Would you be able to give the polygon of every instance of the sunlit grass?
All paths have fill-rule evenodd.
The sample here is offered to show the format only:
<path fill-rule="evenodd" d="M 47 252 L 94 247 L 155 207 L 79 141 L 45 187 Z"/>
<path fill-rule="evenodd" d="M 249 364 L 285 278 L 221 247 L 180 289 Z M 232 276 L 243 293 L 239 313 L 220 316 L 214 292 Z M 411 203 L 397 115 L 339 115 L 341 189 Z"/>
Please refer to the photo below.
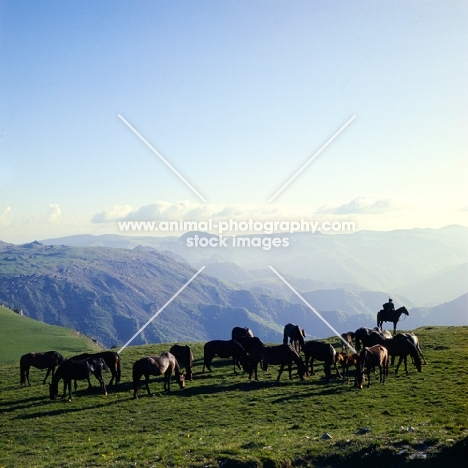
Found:
<path fill-rule="evenodd" d="M 149 382 L 153 397 L 148 397 L 143 388 L 140 399 L 134 401 L 131 383 L 131 366 L 139 357 L 157 354 L 170 348 L 170 344 L 126 348 L 122 354 L 123 366 L 122 383 L 105 397 L 96 390 L 89 393 L 82 381 L 72 401 L 49 401 L 47 386 L 40 383 L 41 371 L 36 370 L 33 386 L 23 388 L 18 385 L 17 365 L 2 366 L 0 388 L 0 466 L 56 467 L 111 466 L 121 467 L 134 466 L 224 466 L 349 466 L 359 458 L 361 466 L 392 466 L 415 461 L 421 452 L 426 461 L 440 462 L 441 455 L 454 467 L 452 447 L 466 439 L 468 434 L 467 390 L 468 350 L 468 328 L 457 328 L 425 328 L 417 331 L 428 363 L 420 374 L 410 365 L 410 375 L 390 376 L 384 386 L 374 382 L 370 388 L 358 390 L 337 380 L 327 383 L 322 379 L 323 371 L 301 383 L 296 375 L 291 382 L 284 373 L 280 382 L 276 382 L 277 367 L 271 367 L 268 372 L 259 374 L 260 382 L 250 382 L 246 375 L 233 373 L 231 361 L 214 358 L 212 373 L 201 373 L 203 343 L 192 344 L 196 360 L 195 378 L 182 391 L 174 384 L 171 394 L 162 393 L 163 383 L 159 377 Z M 331 439 L 322 439 L 324 433 L 330 434 Z"/>

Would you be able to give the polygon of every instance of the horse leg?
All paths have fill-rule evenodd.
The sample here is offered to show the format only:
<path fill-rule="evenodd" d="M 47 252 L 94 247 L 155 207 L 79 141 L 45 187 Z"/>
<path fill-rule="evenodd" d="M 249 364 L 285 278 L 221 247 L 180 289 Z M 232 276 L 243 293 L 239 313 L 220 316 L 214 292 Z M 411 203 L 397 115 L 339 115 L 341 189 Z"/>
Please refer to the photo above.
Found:
<path fill-rule="evenodd" d="M 399 360 L 395 369 L 395 375 L 399 374 L 398 373 L 399 368 L 402 362 L 403 358 L 401 355 L 399 358 Z"/>
<path fill-rule="evenodd" d="M 336 364 L 336 361 L 334 364 L 334 368 L 336 372 L 338 378 L 342 379 L 343 377 L 340 372 Z"/>
<path fill-rule="evenodd" d="M 311 356 L 311 362 L 310 367 L 311 371 L 311 375 L 316 375 L 316 374 L 313 368 L 314 358 L 315 357 Z"/>
<path fill-rule="evenodd" d="M 70 378 L 67 382 L 67 384 L 69 395 L 69 399 L 67 400 L 72 401 L 72 393 L 71 384 L 71 380 Z"/>
<path fill-rule="evenodd" d="M 145 374 L 145 384 L 147 392 L 149 396 L 153 396 L 152 395 L 149 388 L 149 374 Z"/>
<path fill-rule="evenodd" d="M 43 380 L 43 384 L 45 384 L 48 376 L 49 376 L 50 371 L 51 373 L 51 368 L 48 368 L 46 374 L 45 378 Z"/>
<path fill-rule="evenodd" d="M 280 377 L 283 371 L 284 367 L 285 364 L 283 362 L 280 366 L 280 369 L 277 377 L 277 381 L 281 380 L 280 379 Z"/>

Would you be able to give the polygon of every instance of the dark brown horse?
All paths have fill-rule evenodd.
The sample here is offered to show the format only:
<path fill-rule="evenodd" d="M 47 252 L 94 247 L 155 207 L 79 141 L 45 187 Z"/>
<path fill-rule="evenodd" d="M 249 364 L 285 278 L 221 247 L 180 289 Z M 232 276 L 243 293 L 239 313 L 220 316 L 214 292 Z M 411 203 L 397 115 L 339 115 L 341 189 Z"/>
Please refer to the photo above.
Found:
<path fill-rule="evenodd" d="M 370 373 L 377 367 L 379 367 L 380 373 L 380 383 L 385 383 L 385 377 L 388 373 L 388 350 L 383 346 L 378 344 L 371 347 L 365 347 L 361 352 L 359 356 L 357 374 L 357 382 L 359 388 L 363 388 L 364 376 L 364 372 L 367 376 L 368 382 L 368 387 L 370 387 Z"/>
<path fill-rule="evenodd" d="M 204 363 L 202 371 L 203 373 L 206 367 L 211 373 L 211 363 L 214 357 L 217 356 L 221 358 L 227 358 L 232 357 L 234 373 L 237 373 L 236 366 L 239 362 L 244 372 L 250 373 L 251 367 L 249 358 L 244 348 L 235 340 L 213 340 L 208 342 L 204 346 Z"/>
<path fill-rule="evenodd" d="M 336 351 L 331 344 L 313 340 L 305 343 L 304 351 L 306 371 L 308 372 L 309 362 L 310 360 L 310 375 L 315 375 L 313 364 L 315 360 L 322 361 L 324 362 L 324 368 L 326 379 L 330 381 L 331 375 L 331 366 L 335 369 L 337 376 L 341 379 L 342 377 L 336 365 Z"/>
<path fill-rule="evenodd" d="M 400 307 L 399 309 L 393 310 L 380 310 L 377 315 L 377 326 L 380 330 L 382 327 L 384 322 L 393 322 L 393 333 L 396 334 L 396 327 L 401 315 L 404 314 L 409 317 L 409 311 L 404 307 Z"/>
<path fill-rule="evenodd" d="M 175 378 L 181 389 L 185 387 L 185 378 L 174 355 L 168 352 L 164 352 L 159 356 L 142 358 L 134 363 L 132 373 L 134 392 L 134 398 L 138 398 L 140 387 L 140 380 L 143 375 L 145 376 L 145 384 L 148 395 L 152 395 L 149 388 L 149 376 L 152 375 L 157 376 L 164 375 L 164 391 L 170 392 L 170 385 L 173 372 L 175 373 Z"/>
<path fill-rule="evenodd" d="M 26 382 L 30 387 L 29 374 L 30 366 L 40 369 L 48 369 L 43 382 L 44 385 L 50 373 L 52 373 L 52 379 L 55 372 L 55 368 L 64 362 L 64 359 L 62 355 L 56 351 L 49 351 L 47 352 L 36 353 L 32 352 L 21 356 L 20 361 L 20 381 L 21 385 L 26 385 Z"/>
<path fill-rule="evenodd" d="M 90 386 L 91 386 L 89 378 L 93 374 L 98 379 L 103 394 L 107 395 L 107 391 L 105 385 L 102 374 L 102 370 L 107 367 L 103 359 L 94 357 L 83 360 L 66 360 L 59 366 L 52 379 L 49 389 L 50 400 L 55 400 L 58 395 L 58 382 L 62 379 L 64 384 L 64 388 L 62 398 L 65 398 L 67 387 L 69 394 L 69 401 L 72 401 L 72 395 L 71 384 L 72 380 L 87 380 Z"/>
<path fill-rule="evenodd" d="M 422 370 L 422 364 L 419 353 L 416 347 L 413 342 L 409 339 L 403 336 L 404 337 L 384 340 L 385 341 L 381 344 L 386 347 L 391 358 L 393 363 L 395 357 L 399 357 L 398 363 L 395 369 L 395 375 L 397 375 L 400 366 L 403 361 L 404 363 L 404 369 L 407 375 L 408 374 L 407 363 L 407 356 L 410 355 L 414 364 L 419 372 L 423 371 Z"/>
<path fill-rule="evenodd" d="M 304 339 L 306 335 L 303 329 L 297 325 L 290 323 L 284 326 L 283 344 L 288 344 L 288 338 L 290 344 L 293 345 L 296 351 L 303 351 L 305 342 Z"/>
<path fill-rule="evenodd" d="M 192 381 L 193 375 L 193 365 L 194 357 L 191 348 L 187 345 L 184 346 L 176 344 L 170 348 L 170 353 L 175 356 L 180 366 L 185 367 L 185 376 L 186 380 Z"/>
<path fill-rule="evenodd" d="M 395 335 L 394 338 L 399 339 L 407 339 L 414 344 L 414 345 L 418 351 L 418 352 L 424 363 L 424 364 L 428 364 L 427 363 L 422 353 L 420 345 L 419 339 L 415 334 L 411 332 L 412 333 L 400 333 Z"/>
<path fill-rule="evenodd" d="M 234 327 L 232 330 L 231 334 L 231 338 L 238 341 L 239 338 L 250 337 L 254 337 L 252 330 L 247 327 L 241 328 L 243 327 Z"/>
<path fill-rule="evenodd" d="M 368 347 L 372 346 L 376 344 L 380 344 L 385 339 L 391 339 L 393 335 L 387 330 L 381 330 L 377 328 L 370 328 L 362 327 L 357 329 L 355 333 L 355 338 L 356 348 L 358 351 L 363 347 Z"/>
<path fill-rule="evenodd" d="M 280 365 L 280 369 L 277 378 L 278 382 L 285 366 L 288 365 L 289 379 L 292 380 L 292 362 L 296 364 L 299 377 L 303 381 L 306 377 L 306 368 L 302 359 L 294 348 L 290 345 L 286 344 L 271 346 L 264 346 L 262 356 L 262 367 L 264 371 L 267 371 L 270 364 L 275 365 Z"/>
<path fill-rule="evenodd" d="M 121 361 L 120 356 L 117 352 L 109 351 L 104 351 L 96 353 L 83 353 L 79 355 L 75 356 L 69 359 L 80 360 L 96 357 L 98 358 L 102 358 L 106 364 L 112 375 L 111 379 L 108 386 L 116 385 L 119 383 L 121 376 Z"/>

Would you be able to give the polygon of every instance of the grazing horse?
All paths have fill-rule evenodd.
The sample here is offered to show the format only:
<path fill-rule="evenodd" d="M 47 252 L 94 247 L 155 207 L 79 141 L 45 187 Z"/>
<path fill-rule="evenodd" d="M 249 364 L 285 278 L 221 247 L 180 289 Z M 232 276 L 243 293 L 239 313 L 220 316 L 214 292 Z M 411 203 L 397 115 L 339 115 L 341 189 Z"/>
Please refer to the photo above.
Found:
<path fill-rule="evenodd" d="M 362 389 L 364 380 L 364 373 L 367 373 L 368 385 L 366 386 L 370 387 L 370 373 L 378 366 L 380 370 L 380 383 L 385 383 L 385 377 L 388 373 L 388 350 L 383 346 L 378 344 L 371 347 L 365 347 L 361 352 L 359 356 L 357 374 L 357 379 L 358 387 Z"/>
<path fill-rule="evenodd" d="M 20 381 L 21 385 L 26 385 L 26 382 L 30 387 L 29 374 L 30 366 L 40 369 L 48 369 L 43 382 L 44 385 L 50 372 L 54 378 L 55 368 L 64 362 L 64 357 L 56 351 L 47 351 L 49 352 L 34 353 L 34 352 L 23 355 L 20 359 Z"/>
<path fill-rule="evenodd" d="M 357 370 L 357 368 L 359 357 L 359 353 L 346 354 L 348 353 L 337 353 L 336 359 L 336 363 L 341 363 L 343 371 L 342 376 L 343 382 L 349 383 L 349 369 L 351 366 L 355 366 Z M 355 384 L 357 387 L 357 380 L 355 376 Z"/>
<path fill-rule="evenodd" d="M 169 352 L 175 356 L 179 365 L 185 367 L 185 372 L 186 372 L 185 376 L 188 380 L 192 381 L 193 375 L 193 365 L 194 357 L 190 347 L 187 345 L 184 346 L 176 344 L 171 347 Z"/>
<path fill-rule="evenodd" d="M 251 380 L 255 373 L 255 380 L 258 380 L 258 365 L 262 358 L 263 350 L 265 346 L 263 342 L 257 337 L 244 337 L 238 339 L 239 344 L 241 345 L 248 354 L 250 361 L 249 365 L 250 369 L 249 379 Z"/>
<path fill-rule="evenodd" d="M 368 347 L 372 346 L 376 344 L 380 344 L 384 339 L 391 339 L 393 335 L 387 330 L 381 330 L 377 328 L 370 328 L 362 327 L 357 329 L 355 333 L 355 338 L 356 348 L 358 351 L 363 347 Z"/>
<path fill-rule="evenodd" d="M 284 345 L 288 344 L 288 338 L 292 346 L 293 344 L 296 351 L 303 351 L 305 343 L 304 338 L 306 335 L 304 330 L 299 326 L 294 324 L 288 323 L 284 328 L 283 343 Z"/>
<path fill-rule="evenodd" d="M 428 364 L 427 363 L 422 353 L 418 337 L 413 333 L 412 332 L 410 333 L 400 333 L 395 335 L 393 339 L 407 339 L 411 341 L 415 346 L 418 352 L 424 363 L 424 364 Z"/>
<path fill-rule="evenodd" d="M 267 372 L 269 364 L 280 365 L 280 369 L 278 375 L 277 380 L 278 382 L 286 364 L 288 367 L 289 375 L 289 379 L 292 380 L 292 361 L 296 363 L 298 374 L 301 380 L 306 379 L 306 368 L 302 359 L 294 348 L 290 345 L 286 344 L 271 346 L 264 346 L 262 356 L 262 369 Z"/>
<path fill-rule="evenodd" d="M 65 397 L 67 388 L 69 393 L 69 401 L 72 401 L 72 395 L 71 384 L 72 380 L 88 380 L 88 383 L 91 375 L 95 375 L 99 382 L 103 394 L 107 395 L 107 391 L 105 385 L 102 375 L 102 369 L 107 367 L 102 358 L 89 358 L 86 360 L 75 360 L 69 359 L 65 361 L 59 366 L 52 379 L 49 389 L 50 400 L 55 400 L 58 395 L 58 382 L 62 379 L 64 383 L 64 389 L 62 397 L 63 399 Z"/>
<path fill-rule="evenodd" d="M 110 371 L 111 371 L 112 377 L 108 385 L 109 386 L 116 385 L 119 383 L 121 376 L 121 361 L 120 356 L 117 352 L 109 351 L 102 351 L 104 352 L 92 353 L 83 353 L 79 355 L 69 358 L 75 360 L 80 360 L 97 357 L 98 358 L 102 358 Z"/>
<path fill-rule="evenodd" d="M 407 363 L 407 356 L 410 355 L 414 364 L 419 372 L 423 371 L 422 370 L 422 364 L 419 353 L 416 347 L 413 342 L 405 337 L 400 338 L 384 340 L 385 341 L 381 344 L 386 347 L 391 358 L 393 363 L 395 357 L 399 357 L 398 363 L 395 369 L 395 375 L 397 375 L 400 366 L 403 360 L 404 362 L 404 367 L 406 374 L 408 374 Z"/>
<path fill-rule="evenodd" d="M 396 327 L 401 315 L 404 314 L 409 317 L 409 311 L 404 307 L 400 307 L 400 308 L 395 310 L 391 310 L 383 311 L 385 310 L 380 310 L 377 315 L 377 326 L 380 330 L 382 327 L 384 322 L 393 322 L 393 333 L 396 334 Z"/>
<path fill-rule="evenodd" d="M 343 353 L 349 351 L 346 348 L 353 348 L 353 341 L 355 338 L 355 334 L 354 332 L 348 331 L 348 332 L 341 334 L 342 342 L 341 340 L 342 351 Z M 350 346 L 347 347 L 345 343 L 346 343 Z"/>
<path fill-rule="evenodd" d="M 304 354 L 305 352 L 305 361 L 306 371 L 308 371 L 309 361 L 310 359 L 310 374 L 315 375 L 313 367 L 314 360 L 324 361 L 324 367 L 326 379 L 330 381 L 331 375 L 331 367 L 333 366 L 339 378 L 343 378 L 342 377 L 336 365 L 336 356 L 337 354 L 335 348 L 330 344 L 313 340 L 305 343 Z"/>
<path fill-rule="evenodd" d="M 181 389 L 185 387 L 185 378 L 174 355 L 168 352 L 164 352 L 159 356 L 142 358 L 134 363 L 132 373 L 134 392 L 134 398 L 137 399 L 139 394 L 140 386 L 140 380 L 143 374 L 145 377 L 145 384 L 148 395 L 152 395 L 149 388 L 149 376 L 153 375 L 157 376 L 164 375 L 164 391 L 170 392 L 170 384 L 173 372 L 175 373 L 175 377 Z"/>
<path fill-rule="evenodd" d="M 236 368 L 236 364 L 240 363 L 244 372 L 250 373 L 251 366 L 248 356 L 244 348 L 235 340 L 214 340 L 207 342 L 204 346 L 204 363 L 202 371 L 203 373 L 205 370 L 205 366 L 211 373 L 211 363 L 214 357 L 217 356 L 221 358 L 227 358 L 232 357 L 234 369 L 234 373 L 237 373 Z"/>
<path fill-rule="evenodd" d="M 239 338 L 250 337 L 254 337 L 252 330 L 247 327 L 241 328 L 243 327 L 234 327 L 232 330 L 231 335 L 231 339 L 239 341 Z"/>

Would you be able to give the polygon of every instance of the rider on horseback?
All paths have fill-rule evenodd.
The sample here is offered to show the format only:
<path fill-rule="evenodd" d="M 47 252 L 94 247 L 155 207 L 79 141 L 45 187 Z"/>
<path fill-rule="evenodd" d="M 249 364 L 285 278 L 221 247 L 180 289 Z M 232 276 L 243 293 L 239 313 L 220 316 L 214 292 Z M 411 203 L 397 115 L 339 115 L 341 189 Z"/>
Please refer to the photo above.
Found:
<path fill-rule="evenodd" d="M 384 304 L 383 305 L 383 309 L 385 312 L 394 311 L 395 309 L 393 302 L 393 301 L 390 297 L 388 301 L 388 302 Z"/>

